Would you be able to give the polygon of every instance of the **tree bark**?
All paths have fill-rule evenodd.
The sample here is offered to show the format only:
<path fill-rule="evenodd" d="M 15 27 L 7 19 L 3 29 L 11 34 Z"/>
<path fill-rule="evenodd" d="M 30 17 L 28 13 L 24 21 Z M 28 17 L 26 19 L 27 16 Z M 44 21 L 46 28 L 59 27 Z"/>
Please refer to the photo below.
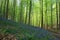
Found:
<path fill-rule="evenodd" d="M 48 21 L 47 17 L 48 19 L 47 14 L 47 1 L 45 1 L 46 10 L 45 11 L 45 23 L 46 27 L 45 25 L 46 28 L 44 29 L 48 29 L 48 25 L 47 27 L 48 23 Z"/>
<path fill-rule="evenodd" d="M 57 0 L 56 1 L 56 12 L 57 24 L 57 31 L 58 29 L 58 4 Z"/>
<path fill-rule="evenodd" d="M 59 4 L 59 25 L 58 29 L 60 29 L 60 1 Z"/>
<path fill-rule="evenodd" d="M 30 24 L 31 20 L 30 22 L 31 18 L 31 14 L 32 4 L 32 0 L 30 0 L 29 9 L 29 17 L 28 24 Z"/>
<path fill-rule="evenodd" d="M 41 16 L 41 28 L 43 28 L 43 0 L 41 0 L 41 8 L 42 6 L 41 13 L 42 13 Z"/>
<path fill-rule="evenodd" d="M 52 0 L 51 1 L 51 28 L 53 28 L 53 24 L 52 15 L 53 8 L 52 10 Z"/>

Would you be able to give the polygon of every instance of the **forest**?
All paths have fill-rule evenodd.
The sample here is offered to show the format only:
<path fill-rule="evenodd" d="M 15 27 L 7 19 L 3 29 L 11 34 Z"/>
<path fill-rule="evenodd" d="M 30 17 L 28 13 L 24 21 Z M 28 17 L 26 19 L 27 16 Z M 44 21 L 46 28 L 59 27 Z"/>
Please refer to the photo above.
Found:
<path fill-rule="evenodd" d="M 16 39 L 13 37 L 11 38 L 12 40 L 60 40 L 60 0 L 0 0 L 0 39 L 2 40 L 6 40 L 7 39 L 4 39 L 7 34 L 8 34 L 9 37 L 10 37 L 9 33 L 10 34 L 11 34 L 17 37 L 16 38 Z M 2 35 L 5 35 L 4 38 L 2 39 L 1 36 L 3 37 Z M 11 40 L 9 38 L 7 40 Z M 15 39 L 12 39 L 13 38 Z"/>

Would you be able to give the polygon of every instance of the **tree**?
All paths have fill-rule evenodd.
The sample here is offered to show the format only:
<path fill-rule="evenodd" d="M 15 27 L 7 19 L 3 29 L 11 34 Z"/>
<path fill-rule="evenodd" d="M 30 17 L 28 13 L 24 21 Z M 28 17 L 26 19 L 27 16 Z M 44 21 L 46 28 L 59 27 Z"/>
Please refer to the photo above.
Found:
<path fill-rule="evenodd" d="M 9 0 L 5 0 L 4 3 L 3 15 L 4 18 L 8 19 L 8 10 Z"/>
<path fill-rule="evenodd" d="M 8 19 L 8 13 L 9 9 L 8 11 L 9 7 L 8 8 L 9 4 L 9 0 L 7 0 L 6 9 L 6 19 Z"/>
<path fill-rule="evenodd" d="M 6 0 L 4 0 L 4 3 L 3 8 L 4 6 L 3 11 L 3 17 L 7 19 L 6 10 Z"/>
<path fill-rule="evenodd" d="M 28 0 L 26 2 L 26 13 L 25 20 L 25 24 L 27 24 L 27 23 L 28 19 L 27 21 L 28 15 L 28 9 L 29 5 L 28 7 L 29 4 Z"/>
<path fill-rule="evenodd" d="M 60 1 L 59 4 L 59 25 L 58 29 L 60 29 Z"/>
<path fill-rule="evenodd" d="M 2 14 L 3 16 L 2 9 L 3 0 L 0 0 L 0 17 L 3 17 Z"/>
<path fill-rule="evenodd" d="M 56 0 L 56 12 L 57 24 L 57 30 L 58 28 L 58 1 Z"/>
<path fill-rule="evenodd" d="M 29 17 L 28 24 L 30 24 L 31 20 L 30 22 L 31 18 L 31 14 L 32 4 L 32 0 L 30 0 L 29 9 Z"/>
<path fill-rule="evenodd" d="M 23 18 L 24 14 L 23 11 L 24 13 L 23 8 L 24 8 L 23 5 L 23 0 L 20 0 L 20 7 L 19 5 L 20 9 L 20 23 L 23 23 Z"/>
<path fill-rule="evenodd" d="M 48 23 L 48 20 L 47 17 L 48 19 L 47 14 L 47 0 L 45 0 L 45 8 L 46 6 L 45 15 L 45 25 L 47 26 L 45 26 L 48 30 L 48 25 L 47 27 Z"/>
<path fill-rule="evenodd" d="M 43 0 L 41 0 L 41 28 L 43 28 Z"/>
<path fill-rule="evenodd" d="M 53 18 L 52 14 L 53 10 L 52 7 L 53 3 L 52 5 L 52 0 L 51 1 L 51 28 L 53 28 L 53 23 L 52 16 Z"/>
<path fill-rule="evenodd" d="M 13 6 L 12 11 L 13 9 L 12 20 L 16 21 L 15 20 L 15 16 L 16 17 L 15 13 L 16 9 L 16 0 L 13 0 Z"/>

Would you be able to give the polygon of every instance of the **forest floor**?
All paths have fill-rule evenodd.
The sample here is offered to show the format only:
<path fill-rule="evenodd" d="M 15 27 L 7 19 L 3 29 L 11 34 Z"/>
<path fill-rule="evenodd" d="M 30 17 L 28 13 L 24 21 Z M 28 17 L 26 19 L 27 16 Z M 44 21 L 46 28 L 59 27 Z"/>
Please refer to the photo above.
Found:
<path fill-rule="evenodd" d="M 60 30 L 49 29 L 50 33 L 51 31 L 53 35 L 60 40 Z"/>
<path fill-rule="evenodd" d="M 57 30 L 59 31 L 52 29 L 47 30 L 53 33 L 52 34 L 56 37 L 56 39 L 60 40 L 60 30 Z M 9 28 L 15 29 L 14 28 L 9 26 Z M 4 26 L 3 28 L 5 28 Z"/>

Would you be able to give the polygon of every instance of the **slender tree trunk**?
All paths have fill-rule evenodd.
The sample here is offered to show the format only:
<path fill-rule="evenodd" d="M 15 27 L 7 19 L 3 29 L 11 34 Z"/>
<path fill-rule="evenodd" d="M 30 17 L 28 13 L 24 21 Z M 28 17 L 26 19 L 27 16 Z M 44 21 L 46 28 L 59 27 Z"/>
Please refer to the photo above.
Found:
<path fill-rule="evenodd" d="M 27 22 L 27 12 L 28 12 L 26 7 L 26 14 L 25 21 L 25 25 Z"/>
<path fill-rule="evenodd" d="M 4 5 L 4 7 L 3 14 L 4 12 L 3 17 L 6 19 L 8 19 L 8 10 L 9 0 L 5 0 Z"/>
<path fill-rule="evenodd" d="M 16 11 L 15 13 L 16 9 L 16 0 L 13 0 L 12 7 L 12 11 L 11 20 L 16 21 L 15 19 L 16 15 L 15 16 Z"/>
<path fill-rule="evenodd" d="M 41 13 L 42 13 L 41 18 L 42 16 L 41 21 L 41 28 L 43 28 L 43 0 L 41 0 L 41 8 L 42 6 Z"/>
<path fill-rule="evenodd" d="M 41 28 L 41 5 L 42 5 L 40 0 L 39 0 L 40 6 L 40 12 L 39 16 L 40 14 L 39 19 L 40 17 L 39 21 L 39 25 Z"/>
<path fill-rule="evenodd" d="M 48 29 L 48 25 L 47 27 L 48 23 L 47 17 L 48 19 L 47 14 L 47 1 L 45 1 L 46 10 L 45 11 L 45 23 L 46 27 L 45 25 L 46 29 Z"/>
<path fill-rule="evenodd" d="M 15 20 L 15 11 L 16 7 L 15 9 L 16 5 L 16 0 L 13 0 L 13 9 L 12 20 L 16 21 Z"/>
<path fill-rule="evenodd" d="M 57 30 L 58 28 L 58 4 L 57 0 L 56 1 L 56 12 L 57 24 Z"/>
<path fill-rule="evenodd" d="M 6 11 L 5 13 L 6 10 L 6 6 L 5 8 L 6 4 L 6 0 L 4 0 L 4 5 L 3 14 L 3 18 L 6 18 Z"/>
<path fill-rule="evenodd" d="M 60 29 L 60 1 L 59 4 L 59 24 L 58 29 Z"/>
<path fill-rule="evenodd" d="M 23 1 L 21 0 L 20 7 L 20 23 L 24 22 L 23 21 Z"/>
<path fill-rule="evenodd" d="M 6 9 L 6 19 L 8 19 L 8 12 L 9 0 L 7 0 Z"/>
<path fill-rule="evenodd" d="M 29 6 L 30 4 L 29 9 L 29 17 L 28 24 L 30 24 L 31 20 L 30 22 L 31 18 L 31 13 L 32 5 L 32 1 L 30 0 L 30 2 Z"/>
<path fill-rule="evenodd" d="M 0 1 L 0 17 L 3 17 L 2 8 L 3 1 L 1 0 Z"/>
<path fill-rule="evenodd" d="M 51 28 L 53 28 L 53 24 L 52 15 L 52 10 L 53 12 L 52 7 L 52 0 L 51 1 Z"/>
<path fill-rule="evenodd" d="M 26 12 L 25 23 L 26 24 L 27 23 L 28 11 L 28 0 L 27 1 Z"/>

